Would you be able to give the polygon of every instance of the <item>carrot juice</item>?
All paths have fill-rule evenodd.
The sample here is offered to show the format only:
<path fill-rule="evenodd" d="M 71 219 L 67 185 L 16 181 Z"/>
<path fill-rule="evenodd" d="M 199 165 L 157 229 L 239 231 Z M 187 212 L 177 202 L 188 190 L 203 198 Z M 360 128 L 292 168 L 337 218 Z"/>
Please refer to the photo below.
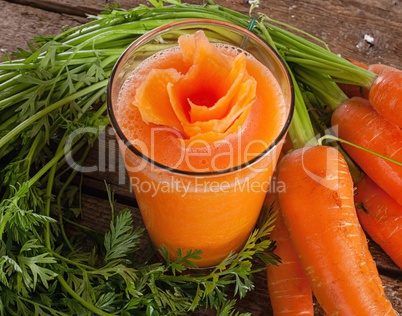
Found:
<path fill-rule="evenodd" d="M 165 246 L 174 259 L 178 248 L 185 252 L 189 250 L 202 250 L 201 258 L 194 263 L 199 267 L 209 267 L 217 264 L 231 253 L 236 253 L 242 248 L 255 225 L 290 122 L 293 108 L 292 90 L 288 74 L 279 59 L 267 45 L 251 33 L 239 27 L 216 21 L 198 20 L 187 20 L 153 30 L 129 48 L 116 65 L 108 91 L 108 109 L 112 124 L 115 129 L 132 187 L 150 238 L 156 247 Z"/>

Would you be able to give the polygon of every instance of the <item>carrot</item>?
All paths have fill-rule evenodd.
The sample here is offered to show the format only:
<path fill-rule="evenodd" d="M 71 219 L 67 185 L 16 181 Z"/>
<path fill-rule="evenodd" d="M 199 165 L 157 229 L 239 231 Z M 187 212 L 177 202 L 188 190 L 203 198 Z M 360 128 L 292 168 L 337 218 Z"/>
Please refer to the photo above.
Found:
<path fill-rule="evenodd" d="M 292 62 L 299 67 L 310 70 L 315 76 L 322 80 L 326 80 L 330 79 L 337 83 L 353 85 L 362 87 L 362 92 L 364 89 L 371 90 L 368 94 L 369 99 L 374 108 L 382 115 L 402 128 L 402 71 L 395 68 L 391 71 L 387 71 L 377 74 L 371 70 L 365 69 L 359 65 L 345 59 L 333 56 L 330 52 L 323 52 L 317 49 L 317 55 L 314 59 L 304 58 L 305 54 L 301 51 L 301 47 L 290 51 L 286 51 L 285 59 Z M 355 92 L 359 96 L 365 96 L 367 93 L 359 95 L 359 91 Z M 352 92 L 350 96 L 354 96 Z"/>
<path fill-rule="evenodd" d="M 278 193 L 278 198 L 285 224 L 288 229 L 292 242 L 308 277 L 310 285 L 317 300 L 328 315 L 368 315 L 372 316 L 397 315 L 378 281 L 378 274 L 373 273 L 372 259 L 369 250 L 356 214 L 353 199 L 353 182 L 346 162 L 340 152 L 334 148 L 325 146 L 315 146 L 297 149 L 285 156 L 278 165 L 278 181 L 283 181 L 287 189 Z"/>
<path fill-rule="evenodd" d="M 399 70 L 393 67 L 383 64 L 369 64 L 366 69 L 378 75 L 382 75 L 389 71 L 392 71 Z M 370 90 L 363 87 L 362 86 L 360 90 L 361 94 L 360 96 L 365 98 L 369 100 L 369 96 Z"/>
<path fill-rule="evenodd" d="M 284 154 L 285 154 L 289 151 L 293 149 L 292 141 L 288 133 L 285 138 L 285 140 L 282 147 L 282 151 L 280 151 Z"/>
<path fill-rule="evenodd" d="M 400 127 L 402 129 L 402 70 L 383 64 L 373 64 L 367 65 L 361 62 L 351 59 L 347 59 L 353 64 L 367 70 L 372 73 L 376 74 L 377 76 L 371 83 L 369 87 L 360 86 L 354 84 L 338 83 L 338 85 L 341 89 L 349 98 L 356 97 L 362 97 L 370 100 L 370 102 L 375 109 L 383 116 Z"/>
<path fill-rule="evenodd" d="M 380 73 L 371 86 L 369 93 L 369 99 L 372 105 L 381 115 L 402 128 L 402 71 L 395 68 L 391 69 L 389 67 L 383 67 Z M 372 70 L 376 70 L 373 66 Z"/>
<path fill-rule="evenodd" d="M 270 300 L 274 315 L 314 315 L 314 309 L 313 304 L 312 291 L 310 287 L 304 270 L 292 244 L 286 227 L 284 224 L 277 200 L 277 194 L 273 193 L 268 193 L 264 205 L 268 208 L 272 208 L 273 211 L 278 211 L 274 224 L 274 229 L 269 237 L 276 242 L 276 248 L 274 253 L 280 257 L 281 261 L 277 266 L 271 265 L 267 265 L 267 283 Z"/>
<path fill-rule="evenodd" d="M 346 58 L 347 60 L 353 64 L 358 66 L 364 69 L 368 69 L 368 65 L 365 63 L 361 61 L 351 58 L 347 57 L 349 58 Z"/>
<path fill-rule="evenodd" d="M 402 71 L 398 69 L 385 64 L 371 64 L 369 65 L 368 65 L 367 69 L 378 75 L 382 75 L 388 72 L 393 71 Z"/>
<path fill-rule="evenodd" d="M 358 86 L 356 85 L 341 83 L 337 83 L 337 84 L 339 87 L 349 98 L 357 96 L 359 97 L 363 97 L 364 96 L 363 91 L 364 91 L 363 87 Z"/>
<path fill-rule="evenodd" d="M 363 228 L 367 233 L 391 258 L 399 268 L 402 268 L 402 206 L 396 203 L 394 199 L 377 185 L 369 177 L 365 176 L 356 186 L 356 191 L 355 202 L 361 205 L 357 210 L 359 220 Z"/>
<path fill-rule="evenodd" d="M 383 286 L 381 278 L 380 278 L 376 263 L 375 262 L 370 251 L 369 247 L 365 247 L 365 255 L 367 259 L 367 266 L 371 273 L 373 280 L 373 282 L 374 280 L 381 289 Z M 368 241 L 363 229 L 361 229 L 361 234 L 362 240 L 364 240 L 368 245 Z"/>
<path fill-rule="evenodd" d="M 393 159 L 402 163 L 402 130 L 397 126 L 378 114 L 371 106 L 368 100 L 361 98 L 355 97 L 338 106 L 332 115 L 331 121 L 334 131 L 338 137 L 345 140 Z M 402 166 L 373 154 L 343 143 L 342 146 L 351 157 L 369 177 L 391 196 L 402 206 Z"/>

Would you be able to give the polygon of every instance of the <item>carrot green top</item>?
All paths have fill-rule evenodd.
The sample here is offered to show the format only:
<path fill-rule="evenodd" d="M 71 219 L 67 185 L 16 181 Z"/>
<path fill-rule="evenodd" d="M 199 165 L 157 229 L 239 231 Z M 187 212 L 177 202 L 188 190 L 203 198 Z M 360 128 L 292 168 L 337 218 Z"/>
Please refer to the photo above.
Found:
<path fill-rule="evenodd" d="M 256 98 L 256 81 L 248 72 L 246 68 L 246 55 L 242 52 L 236 55 L 226 53 L 208 41 L 203 31 L 198 31 L 193 34 L 180 36 L 178 41 L 183 65 L 178 69 L 173 68 L 163 69 L 152 69 L 137 89 L 133 103 L 138 109 L 144 122 L 156 124 L 174 128 L 181 133 L 186 140 L 201 140 L 212 143 L 223 138 L 228 134 L 238 131 L 248 114 Z"/>

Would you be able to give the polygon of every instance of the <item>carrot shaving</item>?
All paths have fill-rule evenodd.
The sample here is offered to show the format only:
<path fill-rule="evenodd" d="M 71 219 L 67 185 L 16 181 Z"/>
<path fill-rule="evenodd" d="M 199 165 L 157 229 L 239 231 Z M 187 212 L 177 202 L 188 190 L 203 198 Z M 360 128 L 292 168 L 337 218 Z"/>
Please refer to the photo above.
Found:
<path fill-rule="evenodd" d="M 247 57 L 243 52 L 233 56 L 219 49 L 211 43 L 202 31 L 198 31 L 192 35 L 184 35 L 179 38 L 179 44 L 182 55 L 183 62 L 189 70 L 184 74 L 174 69 L 156 69 L 151 71 L 137 90 L 134 105 L 139 109 L 142 119 L 146 122 L 172 127 L 181 132 L 186 142 L 194 140 L 202 140 L 210 144 L 221 139 L 227 135 L 241 130 L 241 126 L 245 121 L 252 105 L 256 99 L 256 80 L 247 73 Z"/>

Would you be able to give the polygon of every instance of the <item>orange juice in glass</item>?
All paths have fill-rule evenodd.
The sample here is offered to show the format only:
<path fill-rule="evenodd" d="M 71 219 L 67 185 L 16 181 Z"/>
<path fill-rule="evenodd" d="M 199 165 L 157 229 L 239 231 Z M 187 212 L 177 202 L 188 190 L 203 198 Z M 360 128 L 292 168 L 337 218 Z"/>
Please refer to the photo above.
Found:
<path fill-rule="evenodd" d="M 178 250 L 202 250 L 201 258 L 194 263 L 199 267 L 210 267 L 216 265 L 231 253 L 238 252 L 245 244 L 256 223 L 292 117 L 294 102 L 293 89 L 289 75 L 281 60 L 271 47 L 251 32 L 238 26 L 214 20 L 194 19 L 175 22 L 155 29 L 136 40 L 123 54 L 114 68 L 108 88 L 108 111 L 143 220 L 153 244 L 158 248 L 164 245 L 174 260 Z"/>

